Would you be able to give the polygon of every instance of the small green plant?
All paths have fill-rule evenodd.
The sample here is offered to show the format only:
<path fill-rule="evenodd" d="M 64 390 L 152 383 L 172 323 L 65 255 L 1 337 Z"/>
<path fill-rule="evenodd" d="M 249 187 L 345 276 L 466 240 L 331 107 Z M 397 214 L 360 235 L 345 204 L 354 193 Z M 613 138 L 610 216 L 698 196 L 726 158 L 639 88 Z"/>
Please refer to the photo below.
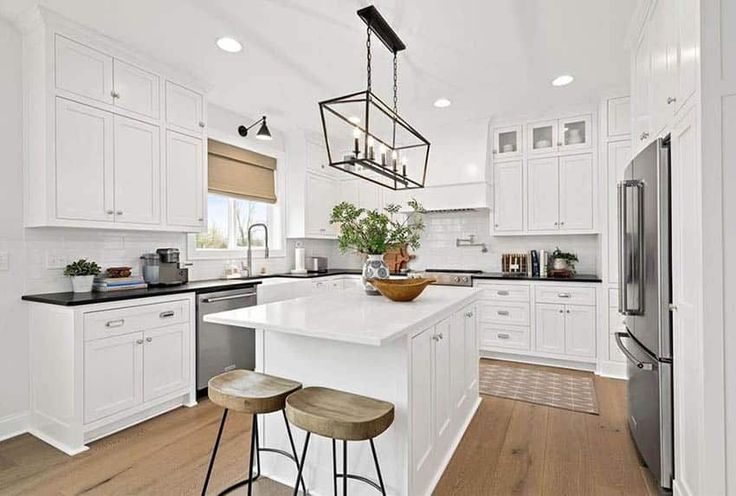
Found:
<path fill-rule="evenodd" d="M 100 266 L 95 261 L 88 261 L 85 259 L 80 259 L 67 265 L 64 271 L 64 275 L 71 276 L 81 276 L 96 275 L 100 274 L 101 270 Z"/>
<path fill-rule="evenodd" d="M 360 253 L 372 255 L 384 254 L 387 250 L 406 245 L 415 249 L 420 246 L 420 235 L 424 228 L 423 222 L 420 214 L 426 212 L 418 201 L 412 199 L 406 203 L 413 210 L 402 220 L 396 219 L 401 207 L 396 204 L 389 204 L 384 209 L 385 213 L 361 208 L 347 202 L 342 202 L 334 207 L 331 213 L 330 224 L 339 224 L 340 232 L 338 238 L 339 248 L 342 253 L 352 249 Z"/>
<path fill-rule="evenodd" d="M 575 271 L 575 263 L 579 261 L 577 255 L 573 253 L 565 252 L 561 251 L 559 247 L 555 247 L 557 248 L 552 252 L 551 257 L 552 260 L 559 259 L 566 261 L 571 270 Z"/>

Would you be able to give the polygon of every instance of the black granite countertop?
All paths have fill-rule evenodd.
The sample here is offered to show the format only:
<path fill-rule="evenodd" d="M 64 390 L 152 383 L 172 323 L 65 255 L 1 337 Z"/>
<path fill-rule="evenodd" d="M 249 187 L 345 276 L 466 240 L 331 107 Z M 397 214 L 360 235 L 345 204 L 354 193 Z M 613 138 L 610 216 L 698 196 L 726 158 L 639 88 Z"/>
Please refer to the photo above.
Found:
<path fill-rule="evenodd" d="M 478 273 L 472 274 L 472 279 L 505 280 L 545 281 L 560 282 L 578 282 L 599 283 L 603 280 L 598 276 L 594 274 L 576 274 L 568 278 L 561 278 L 549 277 L 545 278 L 537 277 L 532 277 L 525 274 L 515 275 L 508 275 L 503 273 L 489 272 Z"/>
<path fill-rule="evenodd" d="M 84 293 L 64 292 L 28 295 L 22 296 L 22 300 L 34 302 L 66 306 L 74 306 L 119 301 L 131 299 L 187 293 L 191 292 L 198 293 L 242 288 L 260 284 L 261 280 L 271 278 L 309 279 L 337 275 L 360 275 L 362 270 L 352 269 L 331 269 L 321 273 L 309 272 L 305 274 L 294 274 L 290 273 L 261 275 L 248 278 L 208 280 L 200 281 L 194 281 L 186 284 L 174 286 L 152 286 L 146 289 L 126 290 L 107 292 L 92 292 Z"/>

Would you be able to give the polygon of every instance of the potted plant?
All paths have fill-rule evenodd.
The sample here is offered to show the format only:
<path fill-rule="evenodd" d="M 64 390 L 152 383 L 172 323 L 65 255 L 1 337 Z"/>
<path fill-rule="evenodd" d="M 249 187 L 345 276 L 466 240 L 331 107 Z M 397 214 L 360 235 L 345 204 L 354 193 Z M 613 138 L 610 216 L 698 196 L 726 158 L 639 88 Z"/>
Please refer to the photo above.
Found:
<path fill-rule="evenodd" d="M 92 288 L 94 277 L 102 272 L 100 267 L 95 261 L 88 261 L 85 259 L 80 259 L 65 266 L 64 275 L 71 276 L 73 291 L 77 293 L 84 292 L 90 292 Z"/>
<path fill-rule="evenodd" d="M 573 273 L 575 272 L 575 263 L 578 262 L 578 258 L 576 254 L 566 252 L 562 252 L 558 246 L 551 255 L 551 258 L 554 270 L 559 270 L 561 271 L 568 270 Z"/>
<path fill-rule="evenodd" d="M 334 207 L 331 213 L 330 223 L 339 225 L 340 232 L 338 238 L 340 252 L 353 250 L 367 257 L 362 274 L 364 288 L 367 294 L 376 295 L 380 293 L 366 280 L 374 278 L 387 279 L 391 275 L 382 257 L 387 250 L 403 246 L 408 246 L 415 249 L 420 246 L 420 235 L 424 227 L 420 214 L 426 212 L 417 200 L 413 199 L 406 203 L 412 210 L 401 220 L 396 219 L 401 207 L 396 204 L 390 204 L 385 207 L 383 212 L 361 208 L 347 202 L 342 202 Z"/>

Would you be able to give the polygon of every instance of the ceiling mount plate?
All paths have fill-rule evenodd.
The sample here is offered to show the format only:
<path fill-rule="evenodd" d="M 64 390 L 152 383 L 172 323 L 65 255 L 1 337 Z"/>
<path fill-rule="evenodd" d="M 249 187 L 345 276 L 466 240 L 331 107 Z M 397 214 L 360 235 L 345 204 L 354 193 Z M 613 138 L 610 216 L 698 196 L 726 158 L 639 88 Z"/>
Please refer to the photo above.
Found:
<path fill-rule="evenodd" d="M 393 54 L 406 49 L 406 46 L 401 40 L 385 19 L 381 15 L 373 5 L 357 10 L 358 15 L 366 24 L 379 38 Z"/>

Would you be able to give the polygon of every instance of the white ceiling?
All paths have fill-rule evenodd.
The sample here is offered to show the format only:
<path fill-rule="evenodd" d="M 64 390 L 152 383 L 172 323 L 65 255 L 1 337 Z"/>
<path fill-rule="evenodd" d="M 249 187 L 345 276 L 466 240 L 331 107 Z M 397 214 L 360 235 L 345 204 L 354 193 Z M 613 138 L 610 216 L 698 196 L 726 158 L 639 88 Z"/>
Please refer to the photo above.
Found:
<path fill-rule="evenodd" d="M 637 0 L 378 0 L 374 2 L 409 48 L 399 56 L 399 111 L 432 141 L 432 133 L 445 133 L 459 122 L 596 101 L 608 91 L 628 87 L 628 56 L 624 49 L 624 37 Z M 172 65 L 184 68 L 210 86 L 210 101 L 248 116 L 269 115 L 269 125 L 278 130 L 299 127 L 318 129 L 318 101 L 365 88 L 365 26 L 355 14 L 356 10 L 372 2 L 357 0 L 65 0 L 41 0 L 47 7 Z M 379 95 L 390 96 L 390 56 L 378 42 L 374 50 L 374 85 Z M 0 0 L 0 14 L 15 19 L 35 1 L 29 0 Z M 244 51 L 229 55 L 214 46 L 216 37 L 230 35 L 243 42 Z M 563 72 L 576 76 L 574 84 L 554 89 L 549 82 Z M 442 95 L 454 102 L 448 109 L 435 109 L 431 103 Z"/>

